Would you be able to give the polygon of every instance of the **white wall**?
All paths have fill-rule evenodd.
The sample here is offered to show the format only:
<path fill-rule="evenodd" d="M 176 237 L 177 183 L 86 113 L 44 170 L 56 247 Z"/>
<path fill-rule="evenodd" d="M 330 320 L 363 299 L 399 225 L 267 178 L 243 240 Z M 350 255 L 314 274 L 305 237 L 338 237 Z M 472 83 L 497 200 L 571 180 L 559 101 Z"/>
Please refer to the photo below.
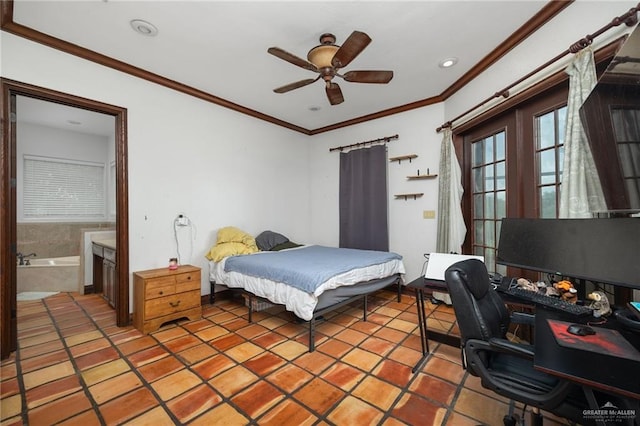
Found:
<path fill-rule="evenodd" d="M 406 176 L 426 173 L 428 168 L 433 175 L 438 173 L 441 138 L 434 130 L 444 121 L 443 104 L 437 104 L 353 126 L 314 136 L 309 154 L 312 159 L 310 170 L 310 179 L 312 191 L 311 204 L 312 241 L 328 245 L 337 245 L 339 240 L 338 194 L 339 176 L 339 151 L 329 152 L 329 148 L 346 145 L 398 134 L 399 138 L 388 143 L 388 158 L 411 154 L 419 155 L 410 163 L 404 160 L 400 165 L 396 162 L 388 164 L 389 220 L 390 249 L 403 256 L 406 269 L 406 280 L 413 280 L 420 275 L 424 261 L 423 254 L 436 250 L 436 219 L 423 219 L 423 210 L 437 210 L 438 179 L 407 181 Z M 415 200 L 394 199 L 394 194 L 422 192 L 423 196 Z"/>
<path fill-rule="evenodd" d="M 176 247 L 173 231 L 173 221 L 178 213 L 186 214 L 194 225 L 193 241 L 189 237 L 181 249 L 183 261 L 203 268 L 202 294 L 209 293 L 206 261 L 203 256 L 215 240 L 217 229 L 230 224 L 254 234 L 271 228 L 300 241 L 310 241 L 308 160 L 308 137 L 95 64 L 6 33 L 2 33 L 2 76 L 11 79 L 127 108 L 128 116 L 129 226 L 130 271 L 134 271 L 167 266 L 168 258 L 176 256 Z"/>

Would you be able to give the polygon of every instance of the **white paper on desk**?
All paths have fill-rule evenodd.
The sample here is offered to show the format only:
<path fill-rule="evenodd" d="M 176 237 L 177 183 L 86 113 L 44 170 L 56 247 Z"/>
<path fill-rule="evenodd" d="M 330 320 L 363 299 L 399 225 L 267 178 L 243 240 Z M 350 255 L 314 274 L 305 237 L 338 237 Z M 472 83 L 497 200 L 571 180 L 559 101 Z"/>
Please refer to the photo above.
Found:
<path fill-rule="evenodd" d="M 449 254 L 443 253 L 430 253 L 425 274 L 425 278 L 428 279 L 441 281 L 445 280 L 444 274 L 447 268 L 457 262 L 473 258 L 484 262 L 484 256 L 472 255 Z"/>

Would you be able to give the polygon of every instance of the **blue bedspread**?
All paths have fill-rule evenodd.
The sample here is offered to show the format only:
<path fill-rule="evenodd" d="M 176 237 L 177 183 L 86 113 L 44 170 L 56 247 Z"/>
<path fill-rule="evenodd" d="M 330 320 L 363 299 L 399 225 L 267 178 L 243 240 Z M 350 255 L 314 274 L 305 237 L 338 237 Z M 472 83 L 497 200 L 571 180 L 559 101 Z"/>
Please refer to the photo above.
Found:
<path fill-rule="evenodd" d="M 381 264 L 394 259 L 402 259 L 401 255 L 391 252 L 387 252 L 328 247 L 313 245 L 291 250 L 261 254 L 232 256 L 226 260 L 224 268 L 226 272 L 237 272 L 248 275 L 285 283 L 310 293 L 314 292 L 318 286 L 337 275 L 354 269 Z"/>

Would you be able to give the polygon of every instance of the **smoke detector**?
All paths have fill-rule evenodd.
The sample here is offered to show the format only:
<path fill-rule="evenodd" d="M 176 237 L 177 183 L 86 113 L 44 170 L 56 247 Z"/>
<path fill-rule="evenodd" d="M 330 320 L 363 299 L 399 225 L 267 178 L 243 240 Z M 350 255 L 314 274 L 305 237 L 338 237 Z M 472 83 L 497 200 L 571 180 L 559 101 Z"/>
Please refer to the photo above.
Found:
<path fill-rule="evenodd" d="M 132 21 L 131 19 L 130 24 L 133 30 L 143 35 L 152 37 L 158 35 L 158 29 L 152 24 L 146 21 L 137 19 Z"/>

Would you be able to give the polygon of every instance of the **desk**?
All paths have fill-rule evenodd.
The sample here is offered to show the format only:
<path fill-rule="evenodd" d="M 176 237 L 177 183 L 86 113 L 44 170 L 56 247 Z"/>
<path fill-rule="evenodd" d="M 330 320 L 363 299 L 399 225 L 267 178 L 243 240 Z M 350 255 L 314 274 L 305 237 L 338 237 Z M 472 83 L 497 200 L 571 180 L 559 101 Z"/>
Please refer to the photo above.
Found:
<path fill-rule="evenodd" d="M 420 277 L 406 284 L 406 287 L 414 289 L 416 297 L 416 303 L 418 318 L 422 351 L 422 357 L 413 368 L 411 372 L 415 373 L 420 368 L 427 358 L 429 354 L 428 338 L 446 344 L 451 346 L 460 347 L 460 337 L 451 335 L 435 330 L 428 330 L 426 317 L 424 295 L 426 293 L 430 295 L 435 291 L 447 293 L 448 290 L 444 282 L 428 280 L 423 277 Z"/>
<path fill-rule="evenodd" d="M 577 322 L 591 320 L 594 324 L 597 320 L 592 318 L 586 319 L 566 316 L 562 314 L 540 308 L 536 310 L 535 334 L 536 350 L 534 358 L 534 368 L 576 383 L 582 387 L 591 409 L 596 410 L 600 408 L 594 396 L 594 390 L 599 390 L 614 394 L 630 399 L 640 400 L 640 361 L 623 357 L 611 355 L 605 351 L 601 352 L 575 347 L 563 346 L 558 343 L 548 320 L 556 321 Z M 633 352 L 640 350 L 640 336 L 620 327 L 616 320 L 611 316 L 602 327 L 595 325 L 591 326 L 596 332 L 605 333 L 602 328 L 618 331 L 630 345 L 630 357 L 640 354 Z"/>
<path fill-rule="evenodd" d="M 600 353 L 573 347 L 567 347 L 559 345 L 547 320 L 558 320 L 570 322 L 586 321 L 586 319 L 563 316 L 559 313 L 537 308 L 536 313 L 535 333 L 536 351 L 534 362 L 534 367 L 545 372 L 597 389 L 640 400 L 640 361 L 612 355 L 608 353 Z M 635 334 L 620 327 L 614 318 L 609 317 L 607 322 L 602 328 L 617 330 L 628 343 L 637 350 L 640 356 L 640 335 Z M 596 335 L 602 326 L 593 325 Z M 598 321 L 592 318 L 593 323 Z"/>

